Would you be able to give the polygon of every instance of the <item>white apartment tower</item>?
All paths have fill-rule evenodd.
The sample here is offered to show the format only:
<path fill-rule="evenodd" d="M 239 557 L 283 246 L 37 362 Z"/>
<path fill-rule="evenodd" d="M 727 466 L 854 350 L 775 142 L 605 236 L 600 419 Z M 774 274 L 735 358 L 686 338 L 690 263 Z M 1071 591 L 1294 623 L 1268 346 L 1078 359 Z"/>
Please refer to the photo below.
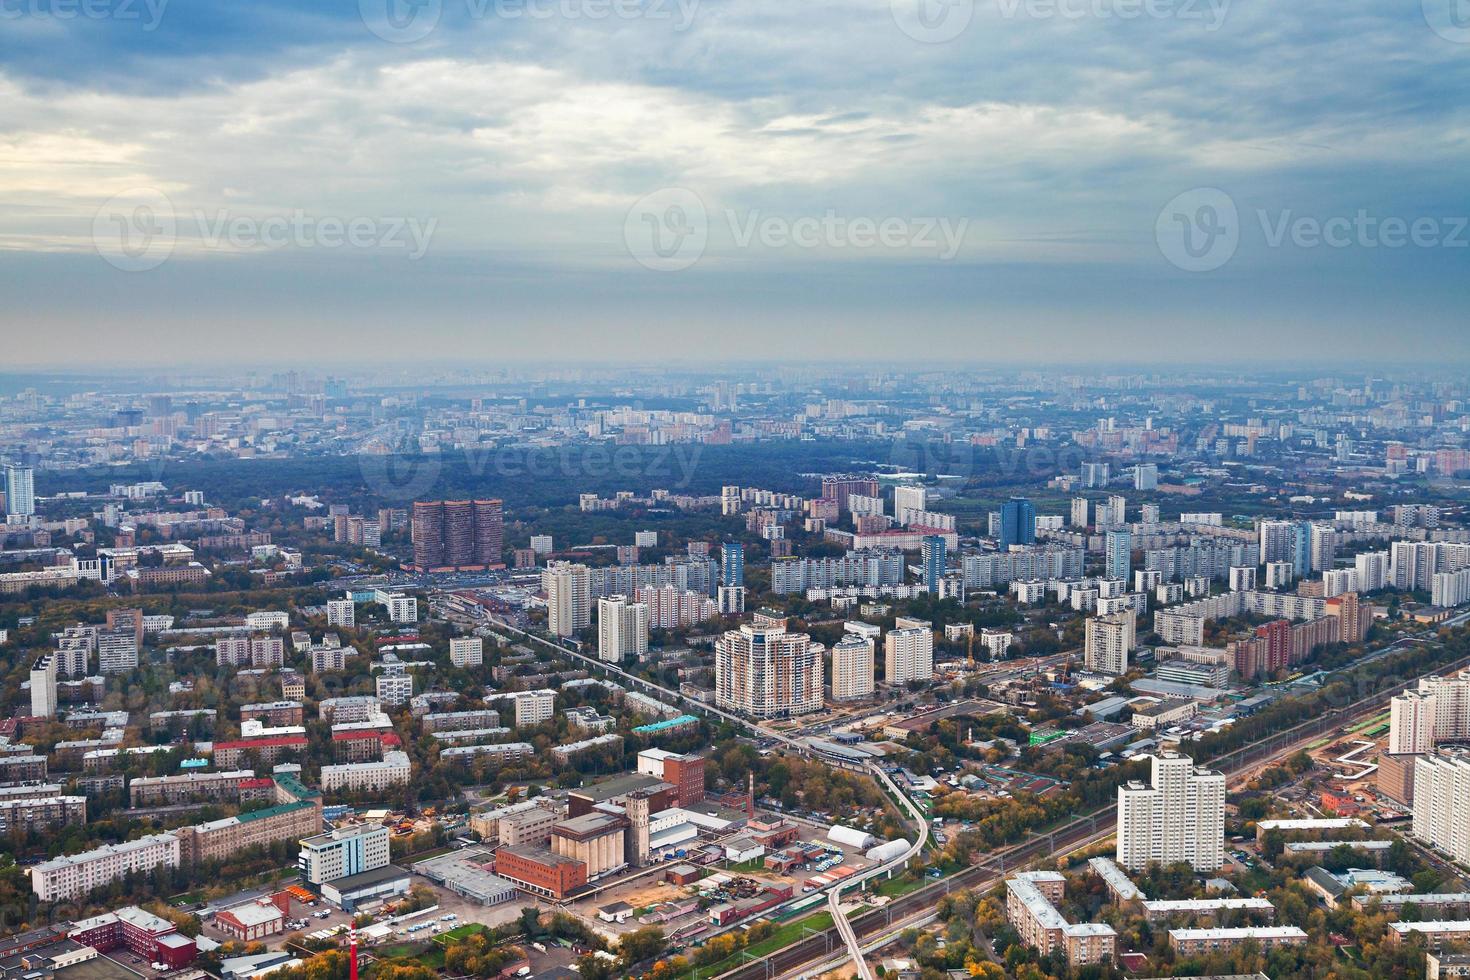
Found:
<path fill-rule="evenodd" d="M 1434 742 L 1434 722 L 1437 698 L 1434 694 L 1418 691 L 1408 691 L 1392 698 L 1388 750 L 1391 754 L 1422 754 L 1432 749 Z"/>
<path fill-rule="evenodd" d="M 1412 834 L 1418 839 L 1434 846 L 1460 862 L 1470 862 L 1470 761 L 1463 752 L 1427 754 L 1415 760 Z"/>
<path fill-rule="evenodd" d="M 30 683 L 31 717 L 52 718 L 57 714 L 57 673 L 58 659 L 53 653 L 42 654 L 34 663 L 30 675 Z"/>
<path fill-rule="evenodd" d="M 591 625 L 590 573 L 587 566 L 563 562 L 553 562 L 542 572 L 542 586 L 547 598 L 548 628 L 556 636 L 569 637 Z"/>
<path fill-rule="evenodd" d="M 1085 628 L 1085 667 L 1090 671 L 1114 675 L 1127 673 L 1129 657 L 1136 639 L 1136 615 L 1130 610 L 1102 617 L 1095 617 L 1087 620 Z"/>
<path fill-rule="evenodd" d="M 341 599 L 330 600 L 326 603 L 327 619 L 328 625 L 332 627 L 351 628 L 355 627 L 355 603 L 350 597 Z"/>
<path fill-rule="evenodd" d="M 1170 752 L 1151 757 L 1151 785 L 1134 782 L 1118 787 L 1117 864 L 1132 870 L 1144 870 L 1149 863 L 1169 864 L 1186 861 L 1197 871 L 1215 871 L 1224 864 L 1225 776 L 1221 773 L 1195 768 L 1191 759 Z"/>
<path fill-rule="evenodd" d="M 839 702 L 866 699 L 874 694 L 875 645 L 871 638 L 848 633 L 832 647 L 832 662 L 831 685 L 833 700 Z"/>
<path fill-rule="evenodd" d="M 931 623 L 900 618 L 884 638 L 885 652 L 884 677 L 886 684 L 898 686 L 914 682 L 930 683 L 933 679 L 933 635 Z"/>
<path fill-rule="evenodd" d="M 450 656 L 453 666 L 460 668 L 480 666 L 484 663 L 483 644 L 483 639 L 479 637 L 455 637 L 450 639 Z"/>
<path fill-rule="evenodd" d="M 641 658 L 647 654 L 649 624 L 648 605 L 630 601 L 623 594 L 598 598 L 598 645 L 599 659 L 611 663 L 620 663 L 631 657 Z"/>
<path fill-rule="evenodd" d="M 927 512 L 927 489 L 921 486 L 897 486 L 894 491 L 894 515 L 898 523 L 903 524 L 909 523 L 905 513 L 910 512 Z"/>

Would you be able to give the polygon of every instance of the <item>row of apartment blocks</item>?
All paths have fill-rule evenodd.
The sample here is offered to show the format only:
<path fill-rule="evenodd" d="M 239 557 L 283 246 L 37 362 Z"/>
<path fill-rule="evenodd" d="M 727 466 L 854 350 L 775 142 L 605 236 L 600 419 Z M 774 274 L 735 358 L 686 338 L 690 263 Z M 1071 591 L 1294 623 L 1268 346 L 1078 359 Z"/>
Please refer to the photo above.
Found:
<path fill-rule="evenodd" d="M 298 839 L 322 827 L 321 795 L 304 788 L 294 777 L 282 775 L 274 780 L 275 805 L 261 810 L 91 850 L 50 860 L 29 869 L 32 889 L 40 901 L 74 900 L 131 874 L 150 874 L 164 867 L 177 867 L 182 863 L 216 862 L 247 848 Z"/>

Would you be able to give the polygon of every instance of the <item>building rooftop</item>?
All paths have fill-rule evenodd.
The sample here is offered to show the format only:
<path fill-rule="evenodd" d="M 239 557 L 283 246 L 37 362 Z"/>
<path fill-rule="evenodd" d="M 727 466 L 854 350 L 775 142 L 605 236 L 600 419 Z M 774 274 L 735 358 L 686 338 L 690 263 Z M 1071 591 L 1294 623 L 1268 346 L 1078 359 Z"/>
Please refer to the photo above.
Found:
<path fill-rule="evenodd" d="M 1422 922 L 1400 922 L 1390 923 L 1389 927 L 1402 935 L 1416 932 L 1427 934 L 1451 934 L 1470 933 L 1470 920 L 1441 920 Z"/>
<path fill-rule="evenodd" d="M 502 847 L 498 853 L 509 853 L 545 866 L 574 865 L 580 865 L 584 862 L 570 856 L 557 854 L 548 848 L 536 845 L 515 845 L 507 847 Z"/>
<path fill-rule="evenodd" d="M 656 776 L 634 773 L 605 780 L 596 784 L 571 791 L 570 795 L 596 803 L 600 803 L 641 790 L 655 792 L 674 788 Z"/>
<path fill-rule="evenodd" d="M 1141 905 L 1145 911 L 1164 915 L 1180 912 L 1243 911 L 1274 911 L 1274 905 L 1265 898 L 1250 897 L 1244 898 L 1191 899 L 1187 900 L 1144 900 Z"/>
<path fill-rule="evenodd" d="M 1278 819 L 1258 821 L 1256 826 L 1259 832 L 1266 832 L 1274 830 L 1289 831 L 1336 830 L 1352 827 L 1369 828 L 1367 822 L 1354 818 L 1320 818 L 1318 819 Z"/>
<path fill-rule="evenodd" d="M 284 918 L 283 914 L 278 907 L 269 901 L 261 900 L 223 910 L 220 914 L 230 916 L 245 927 L 257 926 Z"/>
<path fill-rule="evenodd" d="M 578 817 L 562 820 L 556 823 L 553 829 L 554 834 L 581 838 L 602 835 L 626 828 L 628 824 L 625 818 L 600 811 L 594 811 Z"/>
<path fill-rule="evenodd" d="M 1242 941 L 1252 939 L 1306 939 L 1307 934 L 1297 926 L 1273 926 L 1267 927 L 1210 928 L 1170 929 L 1170 938 L 1177 941 L 1216 940 L 1231 940 Z M 1465 924 L 1470 928 L 1470 923 Z"/>
<path fill-rule="evenodd" d="M 1089 859 L 1089 867 L 1103 879 L 1122 901 L 1140 900 L 1144 897 L 1129 876 L 1111 859 L 1104 857 Z"/>

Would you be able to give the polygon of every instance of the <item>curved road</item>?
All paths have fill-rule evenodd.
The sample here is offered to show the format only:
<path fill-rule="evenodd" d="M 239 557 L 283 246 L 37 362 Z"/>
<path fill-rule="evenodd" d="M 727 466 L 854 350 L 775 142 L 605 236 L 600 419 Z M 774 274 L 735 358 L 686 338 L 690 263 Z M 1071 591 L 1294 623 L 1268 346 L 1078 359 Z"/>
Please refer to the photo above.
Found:
<path fill-rule="evenodd" d="M 906 864 L 923 850 L 929 839 L 929 825 L 922 812 L 897 786 L 888 774 L 875 765 L 869 764 L 868 769 L 875 780 L 908 810 L 918 831 L 916 838 L 903 855 L 833 885 L 828 893 L 829 905 L 834 923 L 847 946 L 849 954 L 861 980 L 876 980 L 865 959 L 864 952 L 848 918 L 841 911 L 840 894 L 847 888 L 858 885 Z"/>

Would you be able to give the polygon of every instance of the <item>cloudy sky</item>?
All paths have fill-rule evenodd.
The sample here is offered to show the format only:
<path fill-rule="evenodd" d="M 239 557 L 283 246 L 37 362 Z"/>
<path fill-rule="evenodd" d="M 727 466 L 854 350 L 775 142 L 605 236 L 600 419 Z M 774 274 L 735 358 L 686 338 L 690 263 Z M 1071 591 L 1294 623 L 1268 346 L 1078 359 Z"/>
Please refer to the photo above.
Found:
<path fill-rule="evenodd" d="M 247 355 L 253 360 L 822 358 L 943 360 L 1466 359 L 1470 338 L 1470 11 L 1454 0 L 398 0 L 0 0 L 0 282 L 6 358 L 11 364 L 203 362 Z"/>

